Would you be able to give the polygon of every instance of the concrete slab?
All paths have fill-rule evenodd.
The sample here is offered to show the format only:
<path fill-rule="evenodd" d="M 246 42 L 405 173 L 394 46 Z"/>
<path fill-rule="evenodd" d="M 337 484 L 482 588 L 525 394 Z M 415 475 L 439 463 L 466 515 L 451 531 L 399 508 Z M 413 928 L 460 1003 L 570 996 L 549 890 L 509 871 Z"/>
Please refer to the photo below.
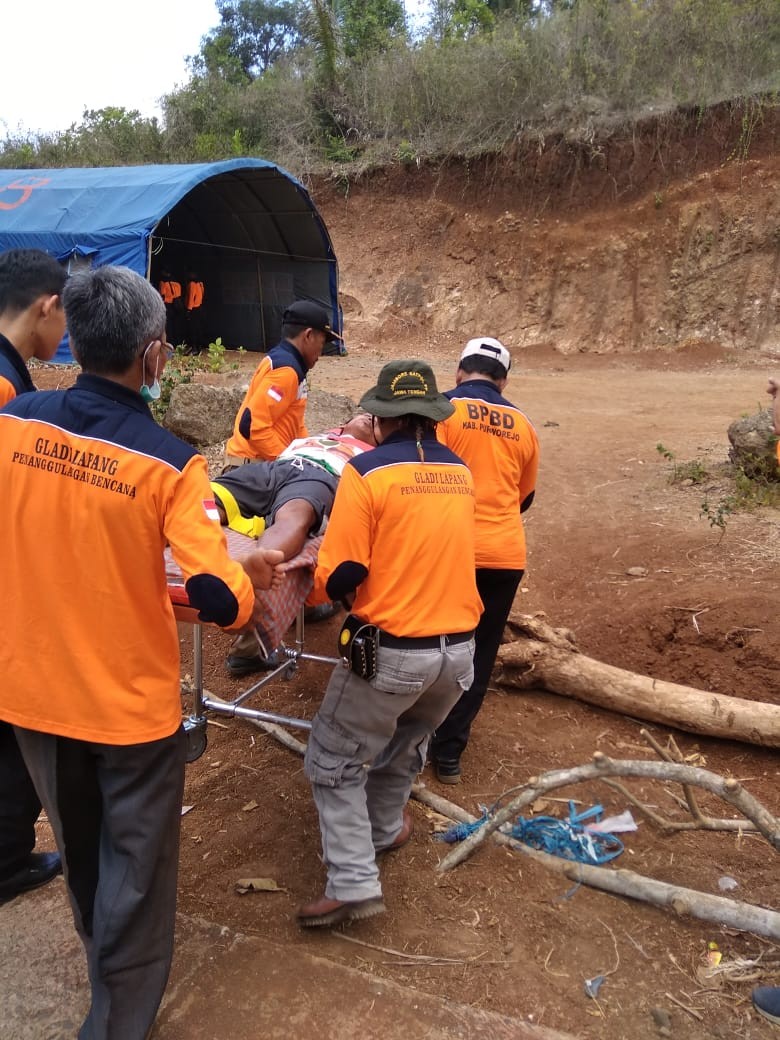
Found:
<path fill-rule="evenodd" d="M 569 1034 L 562 1034 L 515 1018 L 470 1008 L 312 955 L 295 946 L 281 946 L 254 936 L 246 936 L 214 923 L 178 915 L 176 953 L 170 982 L 152 1040 L 295 1040 L 301 1038 L 320 1040 L 577 1040 Z M 75 1037 L 88 1005 L 88 986 L 82 947 L 73 930 L 62 879 L 0 907 L 0 1035 L 3 1040 L 64 1040 Z"/>

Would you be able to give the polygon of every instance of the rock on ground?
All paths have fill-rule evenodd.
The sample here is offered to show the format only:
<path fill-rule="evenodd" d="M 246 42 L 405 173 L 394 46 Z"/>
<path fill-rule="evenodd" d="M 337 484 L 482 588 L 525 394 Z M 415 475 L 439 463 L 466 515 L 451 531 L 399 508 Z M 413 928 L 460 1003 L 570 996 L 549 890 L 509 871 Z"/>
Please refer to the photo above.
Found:
<path fill-rule="evenodd" d="M 174 388 L 163 422 L 169 430 L 189 443 L 201 448 L 219 444 L 227 440 L 232 433 L 235 418 L 246 391 L 246 384 L 234 386 L 215 386 L 202 383 L 182 383 Z M 306 426 L 311 433 L 318 433 L 343 424 L 357 411 L 355 403 L 348 397 L 319 390 L 310 390 L 306 408 Z"/>

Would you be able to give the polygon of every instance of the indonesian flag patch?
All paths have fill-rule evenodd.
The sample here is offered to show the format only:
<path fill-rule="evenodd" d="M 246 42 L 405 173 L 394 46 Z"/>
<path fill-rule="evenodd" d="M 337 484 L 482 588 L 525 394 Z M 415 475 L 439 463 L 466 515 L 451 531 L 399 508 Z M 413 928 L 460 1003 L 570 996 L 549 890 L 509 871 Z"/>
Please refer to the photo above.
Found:
<path fill-rule="evenodd" d="M 269 396 L 277 402 L 282 402 L 283 394 L 281 388 L 272 385 L 267 391 L 267 395 Z"/>
<path fill-rule="evenodd" d="M 220 515 L 215 500 L 212 499 L 208 500 L 203 500 L 203 504 L 204 510 L 208 518 L 211 520 L 219 522 L 220 520 Z"/>

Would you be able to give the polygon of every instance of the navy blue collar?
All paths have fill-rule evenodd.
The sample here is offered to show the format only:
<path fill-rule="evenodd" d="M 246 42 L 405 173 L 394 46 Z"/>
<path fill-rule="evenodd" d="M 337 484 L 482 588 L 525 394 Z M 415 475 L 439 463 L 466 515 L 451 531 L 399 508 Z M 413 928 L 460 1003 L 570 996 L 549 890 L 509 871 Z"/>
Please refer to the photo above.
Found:
<path fill-rule="evenodd" d="M 445 396 L 449 399 L 465 398 L 483 400 L 487 402 L 504 405 L 514 408 L 515 406 L 503 396 L 495 383 L 490 380 L 476 378 L 461 382 L 458 386 L 446 392 Z"/>
<path fill-rule="evenodd" d="M 298 377 L 299 384 L 305 380 L 308 369 L 301 353 L 290 341 L 283 339 L 268 354 L 275 368 L 284 366 L 291 367 L 295 370 Z"/>
<path fill-rule="evenodd" d="M 410 442 L 416 445 L 416 440 L 414 434 L 409 431 L 403 430 L 398 430 L 388 435 L 378 447 L 382 447 L 387 444 L 391 444 L 406 442 Z M 434 432 L 426 432 L 423 437 L 421 443 L 439 443 Z"/>
<path fill-rule="evenodd" d="M 81 373 L 77 378 L 73 389 L 84 390 L 98 394 L 153 418 L 147 404 L 138 392 L 130 389 L 110 378 L 88 373 Z"/>
<path fill-rule="evenodd" d="M 18 377 L 24 392 L 31 392 L 36 390 L 25 361 L 4 334 L 0 334 L 0 353 L 12 367 Z"/>
<path fill-rule="evenodd" d="M 415 436 L 407 431 L 396 431 L 391 434 L 377 447 L 353 457 L 349 462 L 362 476 L 374 469 L 389 464 L 413 462 L 419 464 Z M 426 463 L 463 463 L 450 450 L 440 443 L 433 432 L 426 432 L 422 440 Z"/>

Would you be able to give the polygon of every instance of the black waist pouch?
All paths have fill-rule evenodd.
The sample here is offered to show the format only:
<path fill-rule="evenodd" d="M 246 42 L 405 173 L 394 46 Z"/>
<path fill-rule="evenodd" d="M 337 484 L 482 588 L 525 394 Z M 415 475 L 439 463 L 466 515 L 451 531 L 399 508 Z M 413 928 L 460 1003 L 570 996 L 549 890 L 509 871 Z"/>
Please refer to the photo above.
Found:
<path fill-rule="evenodd" d="M 338 642 L 338 651 L 345 664 L 354 674 L 366 680 L 372 680 L 376 674 L 378 635 L 378 628 L 349 613 L 346 618 L 339 633 Z"/>

